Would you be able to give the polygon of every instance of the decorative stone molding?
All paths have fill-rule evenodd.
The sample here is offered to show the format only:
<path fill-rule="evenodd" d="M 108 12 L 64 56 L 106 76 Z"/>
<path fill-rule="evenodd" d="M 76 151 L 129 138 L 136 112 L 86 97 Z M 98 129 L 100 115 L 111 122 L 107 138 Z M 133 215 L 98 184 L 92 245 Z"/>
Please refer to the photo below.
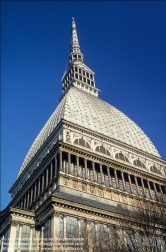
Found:
<path fill-rule="evenodd" d="M 64 178 L 63 180 L 63 184 L 67 186 L 69 181 L 67 178 Z"/>
<path fill-rule="evenodd" d="M 82 190 L 85 191 L 86 191 L 86 184 L 84 183 L 82 183 Z"/>
<path fill-rule="evenodd" d="M 77 188 L 78 182 L 74 180 L 73 181 L 73 188 Z"/>
<path fill-rule="evenodd" d="M 98 194 L 101 196 L 103 196 L 103 189 L 101 188 L 98 189 Z"/>
<path fill-rule="evenodd" d="M 114 160 L 117 153 L 121 153 L 125 156 L 126 156 L 132 166 L 136 167 L 141 170 L 145 168 L 134 166 L 133 164 L 134 160 L 138 160 L 139 159 L 145 165 L 146 169 L 150 174 L 151 172 L 147 165 L 148 160 L 152 159 L 151 158 L 150 156 L 145 158 L 145 155 L 141 153 L 142 154 L 135 155 L 136 152 L 131 151 L 130 152 L 128 147 L 123 148 L 119 148 L 120 146 L 120 144 L 116 145 L 114 144 L 113 146 L 112 142 L 107 139 L 102 138 L 102 142 L 98 136 L 98 140 L 95 135 L 95 137 L 90 137 L 92 134 L 86 130 L 87 131 L 80 129 L 77 125 L 77 131 L 73 130 L 69 124 L 67 128 L 65 124 L 66 130 L 69 128 L 73 139 L 72 144 L 74 144 L 75 139 L 83 139 L 89 143 L 91 147 L 91 149 L 87 148 L 88 151 L 96 152 L 99 156 L 100 155 L 107 157 Z M 108 150 L 110 154 L 111 155 L 107 155 L 103 153 L 97 152 L 95 150 L 97 146 L 102 146 Z M 125 161 L 118 159 L 118 161 L 122 163 L 126 163 Z M 81 146 L 81 148 L 86 149 L 86 147 L 85 146 Z M 163 177 L 164 175 L 164 173 L 162 172 Z M 162 176 L 161 175 L 157 174 L 160 176 Z M 154 164 L 154 159 L 153 162 Z M 88 136 L 89 134 L 89 138 Z M 118 149 L 117 147 L 118 145 Z"/>
<path fill-rule="evenodd" d="M 153 156 L 145 152 L 141 151 L 137 149 L 134 149 L 134 147 L 127 145 L 123 143 L 121 143 L 114 139 L 114 140 L 112 139 L 97 133 L 95 133 L 91 131 L 81 127 L 72 123 L 66 122 L 68 121 L 63 120 L 63 125 L 68 128 L 69 128 L 74 132 L 78 134 L 78 136 L 80 131 L 82 133 L 80 134 L 85 134 L 93 137 L 93 140 L 94 138 L 96 142 L 101 140 L 107 143 L 109 143 L 110 146 L 114 146 L 116 148 L 117 146 L 120 147 L 120 150 L 126 150 L 130 153 L 135 153 L 139 155 L 137 156 L 142 156 L 148 158 L 146 159 L 156 160 L 156 162 L 160 162 L 162 166 L 163 165 L 166 164 L 162 159 L 155 156 Z M 74 131 L 73 130 L 74 128 Z"/>
<path fill-rule="evenodd" d="M 66 141 L 69 142 L 71 141 L 70 131 L 66 131 Z"/>
<path fill-rule="evenodd" d="M 95 192 L 95 187 L 94 186 L 90 186 L 90 192 L 94 194 Z"/>

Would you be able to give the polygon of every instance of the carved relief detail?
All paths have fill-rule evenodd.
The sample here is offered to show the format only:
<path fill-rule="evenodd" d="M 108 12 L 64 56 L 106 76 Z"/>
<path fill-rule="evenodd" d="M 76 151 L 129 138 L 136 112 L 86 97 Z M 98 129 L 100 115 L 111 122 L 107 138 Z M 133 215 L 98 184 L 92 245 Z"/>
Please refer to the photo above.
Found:
<path fill-rule="evenodd" d="M 95 189 L 94 186 L 90 186 L 90 192 L 93 193 L 94 193 Z"/>
<path fill-rule="evenodd" d="M 66 135 L 66 141 L 69 142 L 71 141 L 70 131 L 67 130 Z"/>
<path fill-rule="evenodd" d="M 64 185 L 68 185 L 68 179 L 66 178 L 64 178 Z"/>
<path fill-rule="evenodd" d="M 77 188 L 78 182 L 74 180 L 73 183 L 73 187 L 76 188 Z"/>
<path fill-rule="evenodd" d="M 98 190 L 98 194 L 101 196 L 103 196 L 103 192 L 102 188 L 99 188 Z"/>
<path fill-rule="evenodd" d="M 82 190 L 85 191 L 86 191 L 86 184 L 84 183 L 82 183 Z"/>

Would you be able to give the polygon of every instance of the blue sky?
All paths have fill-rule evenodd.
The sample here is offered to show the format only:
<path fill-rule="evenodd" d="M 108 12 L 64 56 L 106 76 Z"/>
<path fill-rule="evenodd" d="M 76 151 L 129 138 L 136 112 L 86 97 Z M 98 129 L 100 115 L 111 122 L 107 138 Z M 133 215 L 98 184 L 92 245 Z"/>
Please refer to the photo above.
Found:
<path fill-rule="evenodd" d="M 15 181 L 20 168 L 26 154 L 37 135 L 58 104 L 58 99 L 61 93 L 61 78 L 68 64 L 68 57 L 70 48 L 71 32 L 71 17 L 75 18 L 81 48 L 85 58 L 85 62 L 95 73 L 96 86 L 101 90 L 100 98 L 108 102 L 120 110 L 141 127 L 155 145 L 162 157 L 166 160 L 166 30 L 166 2 L 162 1 L 61 1 L 1 1 L 1 44 L 2 48 L 1 57 L 1 102 L 2 106 L 1 121 L 1 192 L 2 210 L 10 202 L 10 196 L 7 192 Z"/>

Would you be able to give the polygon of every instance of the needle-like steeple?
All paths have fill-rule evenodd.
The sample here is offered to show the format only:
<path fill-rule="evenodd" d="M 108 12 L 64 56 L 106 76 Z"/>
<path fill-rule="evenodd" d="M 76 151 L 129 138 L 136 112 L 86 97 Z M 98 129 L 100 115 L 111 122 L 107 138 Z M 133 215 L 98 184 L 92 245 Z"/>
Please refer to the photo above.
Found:
<path fill-rule="evenodd" d="M 69 64 L 62 78 L 62 90 L 63 92 L 60 98 L 60 101 L 66 93 L 70 88 L 74 86 L 83 90 L 97 97 L 100 91 L 100 90 L 95 87 L 94 72 L 88 67 L 84 64 L 84 56 L 81 51 L 79 42 L 77 34 L 76 25 L 74 18 L 72 18 L 71 40 L 70 54 L 69 57 Z"/>
<path fill-rule="evenodd" d="M 71 41 L 71 46 L 70 50 L 69 61 L 70 63 L 76 60 L 83 62 L 84 58 L 83 53 L 82 55 L 81 51 L 78 38 L 77 34 L 76 25 L 74 18 L 72 18 L 72 23 L 71 36 L 72 34 Z"/>

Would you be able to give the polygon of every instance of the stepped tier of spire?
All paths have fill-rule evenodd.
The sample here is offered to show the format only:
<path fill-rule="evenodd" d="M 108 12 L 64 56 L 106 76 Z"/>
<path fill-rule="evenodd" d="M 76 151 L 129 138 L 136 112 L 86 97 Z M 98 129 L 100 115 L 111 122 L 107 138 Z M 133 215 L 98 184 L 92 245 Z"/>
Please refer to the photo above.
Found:
<path fill-rule="evenodd" d="M 72 27 L 71 31 L 72 35 L 71 42 L 71 47 L 70 51 L 69 60 L 70 63 L 76 60 L 83 62 L 84 61 L 84 57 L 82 53 L 81 52 L 81 51 L 78 38 L 77 33 L 76 26 L 74 18 L 72 18 Z"/>
<path fill-rule="evenodd" d="M 100 90 L 95 87 L 95 83 L 94 76 L 95 73 L 84 64 L 84 55 L 82 54 L 77 34 L 76 24 L 74 18 L 72 18 L 71 40 L 70 54 L 69 57 L 69 64 L 62 78 L 62 90 L 63 92 L 60 98 L 60 101 L 67 91 L 71 86 L 74 86 L 83 90 L 96 96 L 99 94 Z"/>

